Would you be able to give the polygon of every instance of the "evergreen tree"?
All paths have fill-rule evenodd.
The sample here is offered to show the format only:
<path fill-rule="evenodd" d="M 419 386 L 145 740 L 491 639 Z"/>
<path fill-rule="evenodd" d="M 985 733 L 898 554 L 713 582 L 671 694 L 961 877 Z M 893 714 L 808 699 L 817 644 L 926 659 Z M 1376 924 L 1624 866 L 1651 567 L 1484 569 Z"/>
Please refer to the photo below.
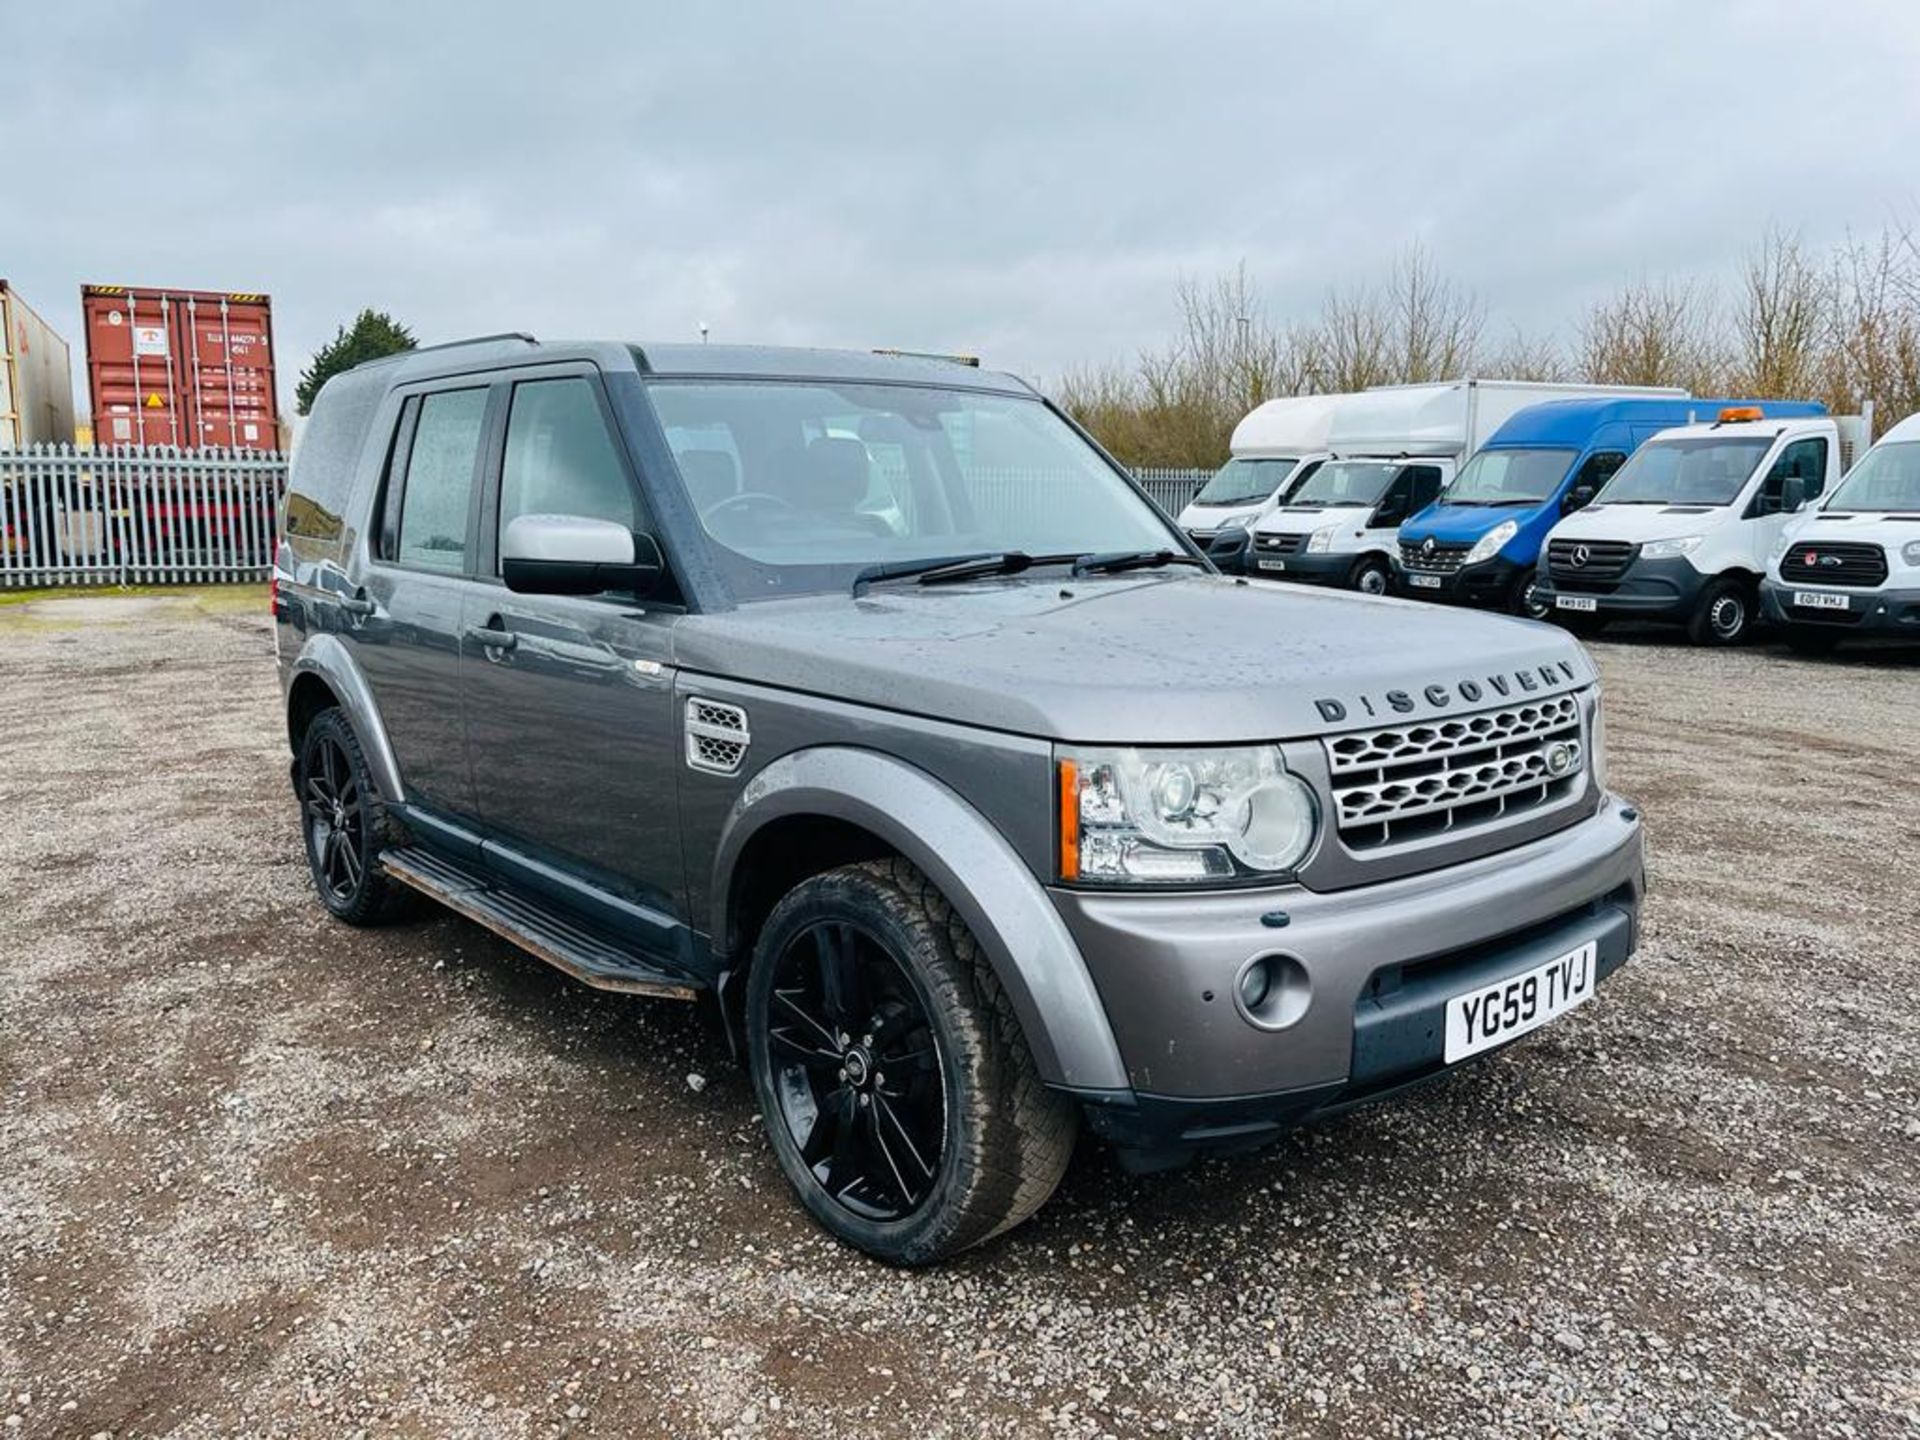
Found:
<path fill-rule="evenodd" d="M 303 416 L 309 413 L 313 401 L 326 381 L 334 375 L 369 360 L 413 349 L 418 343 L 410 331 L 384 312 L 367 309 L 361 312 L 350 328 L 341 327 L 332 341 L 320 348 L 301 376 L 296 391 L 297 411 Z"/>

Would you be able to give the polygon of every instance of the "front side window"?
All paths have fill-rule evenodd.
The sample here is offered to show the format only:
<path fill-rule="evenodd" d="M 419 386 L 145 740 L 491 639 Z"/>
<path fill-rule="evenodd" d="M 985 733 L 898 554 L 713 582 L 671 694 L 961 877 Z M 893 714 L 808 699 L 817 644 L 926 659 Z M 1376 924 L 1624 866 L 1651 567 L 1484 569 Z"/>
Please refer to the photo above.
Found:
<path fill-rule="evenodd" d="M 1397 461 L 1334 460 L 1326 463 L 1290 497 L 1288 503 L 1290 507 L 1364 506 L 1370 508 L 1377 504 L 1403 468 Z"/>
<path fill-rule="evenodd" d="M 1762 510 L 1769 512 L 1779 509 L 1782 504 L 1786 479 L 1795 478 L 1802 480 L 1807 500 L 1819 496 L 1823 490 L 1827 464 L 1828 440 L 1817 436 L 1789 442 L 1767 473 L 1757 499 Z"/>
<path fill-rule="evenodd" d="M 1825 509 L 1830 513 L 1890 512 L 1911 514 L 1920 513 L 1920 441 L 1881 444 L 1871 449 L 1856 465 L 1834 492 Z"/>
<path fill-rule="evenodd" d="M 844 588 L 865 567 L 956 555 L 1020 551 L 1037 556 L 1165 549 L 1185 553 L 1169 522 L 1052 410 L 1036 399 L 985 392 L 859 382 L 661 379 L 648 381 L 648 393 L 717 564 L 744 599 Z"/>
<path fill-rule="evenodd" d="M 1515 448 L 1479 451 L 1466 465 L 1442 498 L 1449 505 L 1488 506 L 1536 505 L 1553 496 L 1567 473 L 1574 451 L 1552 448 Z"/>
<path fill-rule="evenodd" d="M 1233 457 L 1219 468 L 1195 497 L 1192 504 L 1223 506 L 1263 502 L 1278 491 L 1298 464 L 1295 458 L 1251 458 Z"/>
<path fill-rule="evenodd" d="M 1605 504 L 1652 504 L 1722 506 L 1734 503 L 1755 467 L 1772 446 L 1772 436 L 1701 436 L 1649 442 L 1641 447 L 1614 476 L 1597 499 Z"/>
<path fill-rule="evenodd" d="M 513 519 L 526 514 L 566 515 L 615 521 L 632 530 L 641 528 L 636 495 L 599 408 L 592 383 L 583 377 L 521 382 L 514 386 L 502 468 L 499 523 L 502 534 Z"/>
<path fill-rule="evenodd" d="M 464 569 L 470 503 L 487 402 L 484 388 L 432 393 L 421 397 L 404 479 L 395 558 L 402 564 L 457 574 Z"/>

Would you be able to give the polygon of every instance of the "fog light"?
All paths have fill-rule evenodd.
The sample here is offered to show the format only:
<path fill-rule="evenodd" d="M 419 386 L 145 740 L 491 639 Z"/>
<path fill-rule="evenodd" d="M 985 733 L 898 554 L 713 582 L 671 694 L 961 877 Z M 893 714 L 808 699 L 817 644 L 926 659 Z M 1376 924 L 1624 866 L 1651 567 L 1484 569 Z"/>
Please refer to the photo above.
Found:
<path fill-rule="evenodd" d="M 1237 1009 L 1245 1019 L 1258 1028 L 1275 1031 L 1286 1029 L 1299 1021 L 1310 1007 L 1312 989 L 1310 978 L 1302 963 L 1290 955 L 1274 953 L 1255 957 L 1247 962 L 1239 973 L 1234 993 Z"/>
<path fill-rule="evenodd" d="M 1272 984 L 1272 976 L 1268 963 L 1263 959 L 1254 961 L 1244 972 L 1240 982 L 1240 996 L 1243 1006 L 1250 1012 L 1257 1012 L 1268 997 Z"/>

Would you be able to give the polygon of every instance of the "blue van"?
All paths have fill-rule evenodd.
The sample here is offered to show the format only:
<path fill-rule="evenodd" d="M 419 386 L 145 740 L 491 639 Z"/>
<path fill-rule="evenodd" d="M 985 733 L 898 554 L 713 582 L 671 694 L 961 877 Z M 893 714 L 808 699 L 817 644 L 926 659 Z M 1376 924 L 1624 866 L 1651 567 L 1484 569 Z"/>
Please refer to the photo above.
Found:
<path fill-rule="evenodd" d="M 1554 401 L 1527 408 L 1511 417 L 1461 470 L 1435 502 L 1400 525 L 1394 567 L 1398 590 L 1413 598 L 1491 605 L 1541 619 L 1548 613 L 1536 593 L 1536 567 L 1547 532 L 1564 516 L 1586 505 L 1640 444 L 1663 429 L 1713 418 L 1728 406 L 1759 406 L 1767 416 L 1783 418 L 1825 414 L 1819 402 L 1704 399 L 1597 398 Z"/>

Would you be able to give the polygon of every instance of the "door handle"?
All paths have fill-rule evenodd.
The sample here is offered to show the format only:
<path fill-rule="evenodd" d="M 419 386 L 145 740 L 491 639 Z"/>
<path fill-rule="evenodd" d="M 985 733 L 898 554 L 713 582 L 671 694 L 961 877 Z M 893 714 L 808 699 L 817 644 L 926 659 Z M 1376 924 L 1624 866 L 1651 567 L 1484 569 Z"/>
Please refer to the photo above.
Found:
<path fill-rule="evenodd" d="M 496 651 L 511 651 L 517 644 L 518 636 L 514 632 L 489 626 L 471 626 L 466 628 L 464 635 L 468 641 Z"/>

